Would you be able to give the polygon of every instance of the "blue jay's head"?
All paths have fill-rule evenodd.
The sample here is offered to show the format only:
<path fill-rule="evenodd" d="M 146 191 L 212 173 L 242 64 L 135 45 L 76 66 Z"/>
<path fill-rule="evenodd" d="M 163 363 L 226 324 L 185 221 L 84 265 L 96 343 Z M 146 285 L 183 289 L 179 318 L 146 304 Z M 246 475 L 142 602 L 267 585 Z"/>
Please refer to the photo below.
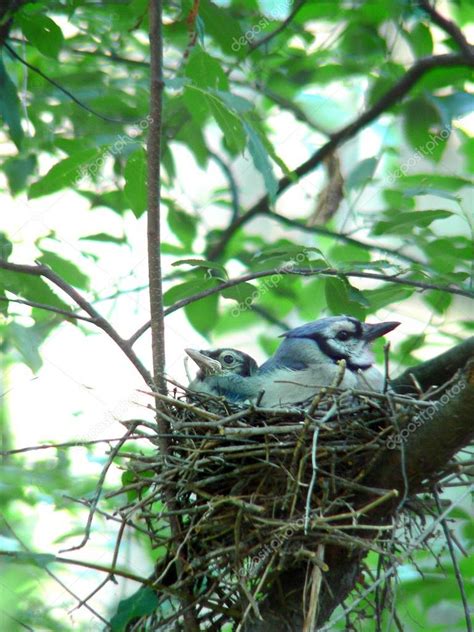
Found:
<path fill-rule="evenodd" d="M 186 353 L 195 361 L 199 368 L 197 379 L 201 379 L 213 375 L 219 375 L 234 374 L 243 377 L 249 377 L 255 374 L 257 370 L 257 364 L 253 358 L 244 352 L 230 348 L 222 348 L 214 350 L 203 350 L 199 351 L 192 349 L 185 349 Z"/>
<path fill-rule="evenodd" d="M 209 394 L 215 396 L 222 396 L 233 402 L 243 402 L 256 396 L 260 389 L 259 379 L 256 375 L 258 366 L 254 359 L 246 353 L 230 348 L 197 351 L 193 349 L 185 349 L 186 353 L 195 361 L 199 368 L 196 378 L 189 385 L 190 390 Z"/>
<path fill-rule="evenodd" d="M 373 357 L 370 347 L 372 341 L 397 327 L 401 323 L 395 322 L 386 322 L 374 324 L 362 323 L 355 318 L 348 316 L 338 316 L 325 318 L 295 328 L 282 335 L 285 339 L 282 343 L 274 356 L 261 367 L 261 372 L 265 373 L 279 367 L 285 367 L 296 370 L 306 369 L 318 364 L 333 363 L 343 359 L 349 369 L 354 371 L 368 369 L 373 363 Z"/>

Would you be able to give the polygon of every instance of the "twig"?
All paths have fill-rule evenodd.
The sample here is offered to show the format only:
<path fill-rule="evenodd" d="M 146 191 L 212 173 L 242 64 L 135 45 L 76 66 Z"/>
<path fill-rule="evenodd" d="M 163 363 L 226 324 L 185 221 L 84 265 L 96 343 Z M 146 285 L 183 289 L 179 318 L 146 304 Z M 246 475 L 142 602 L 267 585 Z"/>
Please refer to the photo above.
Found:
<path fill-rule="evenodd" d="M 50 577 L 66 591 L 70 595 L 77 601 L 80 602 L 81 600 L 79 596 L 74 593 L 71 589 L 67 587 L 61 579 L 60 579 L 51 571 L 45 566 L 44 569 L 48 576 Z M 7 521 L 3 515 L 2 520 L 5 526 L 8 530 L 19 543 L 24 550 L 29 553 L 33 553 L 20 538 Z M 97 612 L 90 606 L 86 604 L 87 609 L 96 617 L 104 623 L 109 628 L 109 622 L 105 619 Z"/>
<path fill-rule="evenodd" d="M 193 295 L 180 300 L 164 310 L 164 317 L 192 303 L 245 282 L 274 275 L 291 275 L 309 277 L 314 276 L 348 278 L 360 278 L 373 279 L 416 288 L 423 290 L 436 290 L 467 297 L 474 298 L 474 291 L 470 290 L 401 278 L 397 275 L 387 275 L 379 273 L 339 270 L 332 268 L 315 269 L 307 268 L 296 268 L 290 269 L 277 268 L 253 273 L 248 273 L 197 293 Z M 149 321 L 138 329 L 128 341 L 134 343 L 150 328 L 151 322 Z"/>
<path fill-rule="evenodd" d="M 469 604 L 467 598 L 463 579 L 455 553 L 452 541 L 452 537 L 448 527 L 446 519 L 441 520 L 441 526 L 443 530 L 446 540 L 452 562 L 456 580 L 458 584 L 465 615 L 466 627 L 467 632 L 472 632 L 473 630 Z M 438 512 L 440 515 L 442 510 L 437 490 L 433 488 L 433 494 Z"/>
<path fill-rule="evenodd" d="M 53 79 L 47 76 L 42 70 L 26 61 L 19 55 L 15 51 L 8 43 L 4 42 L 3 45 L 8 51 L 12 57 L 16 59 L 25 66 L 40 76 L 67 96 L 74 102 L 89 113 L 106 122 L 121 124 L 132 124 L 137 121 L 120 119 L 115 119 L 104 115 L 98 112 L 81 101 L 70 92 Z"/>
<path fill-rule="evenodd" d="M 280 33 L 283 32 L 296 16 L 299 11 L 306 2 L 308 0 L 298 0 L 295 4 L 294 8 L 288 16 L 278 27 L 268 34 L 250 45 L 249 55 L 255 51 L 258 48 L 267 44 Z"/>
<path fill-rule="evenodd" d="M 317 563 L 313 562 L 313 570 L 311 580 L 311 587 L 308 612 L 304 622 L 303 632 L 313 632 L 315 629 L 316 617 L 318 608 L 319 596 L 322 580 L 322 575 L 321 562 Z M 324 552 L 325 548 L 323 544 L 318 544 L 317 551 L 317 556 L 324 564 Z"/>
<path fill-rule="evenodd" d="M 15 303 L 24 305 L 40 309 L 62 315 L 68 318 L 85 321 L 90 323 L 95 324 L 95 320 L 89 317 L 79 315 L 73 312 L 52 306 L 37 302 L 28 300 L 7 298 L 7 297 L 0 296 L 0 301 L 11 303 Z"/>
<path fill-rule="evenodd" d="M 151 375 L 139 359 L 126 340 L 120 337 L 118 333 L 106 319 L 101 316 L 89 302 L 70 285 L 67 283 L 50 268 L 42 264 L 30 265 L 20 264 L 16 264 L 0 259 L 0 269 L 12 271 L 35 276 L 41 276 L 49 280 L 66 294 L 85 312 L 91 317 L 91 322 L 100 329 L 104 331 L 116 344 L 133 364 L 149 387 L 153 388 L 153 380 Z"/>
<path fill-rule="evenodd" d="M 60 552 L 68 552 L 82 548 L 87 542 L 89 538 L 93 519 L 102 491 L 103 486 L 108 471 L 114 460 L 121 448 L 134 432 L 137 425 L 137 422 L 133 427 L 129 429 L 118 443 L 114 446 L 109 455 L 106 463 L 102 469 L 96 488 L 96 491 L 90 505 L 89 513 L 83 538 L 78 545 L 61 550 Z"/>
<path fill-rule="evenodd" d="M 432 21 L 453 38 L 465 56 L 467 60 L 474 61 L 474 47 L 470 45 L 460 28 L 455 23 L 441 15 L 435 8 L 434 6 L 431 6 L 428 0 L 419 0 L 419 6 L 430 16 Z"/>
<path fill-rule="evenodd" d="M 451 503 L 448 508 L 431 523 L 421 533 L 404 552 L 403 558 L 393 562 L 392 566 L 385 572 L 358 597 L 352 602 L 350 606 L 337 616 L 329 623 L 320 628 L 319 632 L 331 632 L 337 622 L 345 618 L 348 613 L 354 611 L 358 604 L 365 600 L 367 596 L 373 592 L 384 581 L 395 573 L 397 569 L 420 545 L 437 527 L 447 515 L 451 512 L 453 508 L 459 506 L 462 501 L 474 490 L 474 485 L 471 485 L 462 495 L 461 497 Z"/>

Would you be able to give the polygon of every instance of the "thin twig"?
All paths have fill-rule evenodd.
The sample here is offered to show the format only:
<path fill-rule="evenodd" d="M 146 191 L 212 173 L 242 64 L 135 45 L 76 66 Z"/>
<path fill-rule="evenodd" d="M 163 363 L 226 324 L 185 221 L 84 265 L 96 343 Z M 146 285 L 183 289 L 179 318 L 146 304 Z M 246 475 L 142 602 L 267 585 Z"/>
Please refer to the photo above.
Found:
<path fill-rule="evenodd" d="M 15 51 L 8 43 L 4 42 L 3 45 L 8 51 L 12 57 L 16 59 L 25 66 L 40 76 L 49 83 L 55 87 L 68 97 L 75 103 L 88 112 L 98 118 L 106 122 L 121 124 L 132 124 L 138 121 L 133 120 L 115 119 L 104 115 L 98 112 L 84 103 L 76 97 L 68 90 L 63 87 L 56 81 L 45 74 L 42 70 L 28 62 L 15 52 Z"/>
<path fill-rule="evenodd" d="M 432 21 L 453 38 L 465 56 L 467 60 L 471 60 L 474 61 L 474 47 L 468 42 L 461 29 L 452 21 L 443 16 L 430 4 L 428 0 L 419 0 L 419 5 L 430 16 Z"/>
<path fill-rule="evenodd" d="M 96 311 L 94 307 L 78 292 L 61 278 L 50 268 L 42 264 L 37 263 L 36 265 L 16 264 L 0 259 L 0 269 L 36 276 L 41 276 L 49 280 L 66 294 L 85 312 L 91 317 L 93 324 L 104 331 L 116 344 L 133 364 L 149 387 L 153 388 L 153 380 L 151 375 L 128 344 L 127 341 L 120 337 L 118 333 L 110 323 Z"/>
<path fill-rule="evenodd" d="M 452 562 L 456 580 L 458 584 L 465 615 L 466 627 L 467 632 L 472 632 L 473 630 L 470 608 L 466 593 L 463 579 L 455 553 L 452 541 L 452 537 L 448 527 L 446 519 L 443 519 L 440 523 L 444 533 Z M 437 490 L 433 488 L 433 494 L 438 512 L 440 515 L 442 510 Z"/>

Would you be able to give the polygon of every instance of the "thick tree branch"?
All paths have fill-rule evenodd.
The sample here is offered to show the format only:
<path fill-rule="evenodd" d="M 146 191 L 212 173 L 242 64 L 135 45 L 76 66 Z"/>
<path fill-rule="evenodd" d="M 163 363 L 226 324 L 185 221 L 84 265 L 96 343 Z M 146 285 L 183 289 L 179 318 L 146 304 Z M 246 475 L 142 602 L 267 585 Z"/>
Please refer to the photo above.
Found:
<path fill-rule="evenodd" d="M 149 287 L 152 341 L 152 352 L 154 377 L 157 389 L 162 393 L 166 394 L 166 382 L 164 377 L 165 363 L 165 343 L 163 310 L 161 258 L 160 254 L 161 240 L 161 149 L 163 94 L 164 85 L 163 74 L 162 2 L 158 0 L 151 0 L 150 5 L 150 111 L 151 121 L 149 129 L 148 144 L 148 211 L 147 216 L 148 224 L 147 237 L 149 276 Z M 166 424 L 160 428 L 160 432 L 165 433 L 169 431 Z M 159 420 L 158 424 L 164 424 L 164 420 Z"/>
<path fill-rule="evenodd" d="M 462 54 L 447 54 L 422 58 L 416 61 L 400 80 L 391 88 L 371 107 L 349 124 L 331 136 L 330 140 L 321 147 L 306 161 L 299 166 L 288 176 L 283 177 L 279 182 L 277 195 L 281 194 L 290 186 L 321 164 L 324 159 L 338 147 L 355 135 L 384 112 L 388 110 L 403 98 L 424 75 L 434 68 L 444 67 L 465 66 L 474 67 L 474 60 Z M 265 194 L 261 199 L 224 230 L 219 240 L 209 249 L 208 258 L 214 260 L 220 257 L 232 236 L 241 228 L 257 216 L 268 212 L 270 205 L 269 197 Z"/>
<path fill-rule="evenodd" d="M 156 388 L 161 395 L 166 395 L 167 391 L 165 376 L 165 341 L 161 258 L 161 157 L 164 79 L 163 81 L 163 42 L 162 23 L 163 9 L 162 0 L 150 0 L 149 7 L 150 77 L 150 109 L 151 121 L 148 140 L 148 223 L 147 240 L 149 275 L 149 286 L 152 344 L 153 375 Z M 176 557 L 176 571 L 179 578 L 184 574 L 185 565 L 179 554 L 182 530 L 180 517 L 174 513 L 178 507 L 173 489 L 167 486 L 163 486 L 163 497 L 171 513 L 169 523 L 173 539 L 172 547 Z M 165 405 L 157 396 L 155 400 L 159 448 L 163 458 L 168 459 L 170 447 L 168 416 L 159 414 Z M 199 628 L 195 615 L 192 595 L 186 588 L 181 598 L 183 617 L 186 629 L 190 632 L 198 632 Z"/>
<path fill-rule="evenodd" d="M 400 393 L 417 393 L 416 382 L 420 385 L 423 391 L 427 390 L 432 386 L 439 386 L 452 378 L 457 371 L 465 365 L 471 356 L 474 356 L 474 335 L 456 346 L 430 360 L 421 363 L 404 371 L 401 375 L 394 379 L 391 384 L 393 389 Z M 415 377 L 415 382 L 411 377 Z"/>

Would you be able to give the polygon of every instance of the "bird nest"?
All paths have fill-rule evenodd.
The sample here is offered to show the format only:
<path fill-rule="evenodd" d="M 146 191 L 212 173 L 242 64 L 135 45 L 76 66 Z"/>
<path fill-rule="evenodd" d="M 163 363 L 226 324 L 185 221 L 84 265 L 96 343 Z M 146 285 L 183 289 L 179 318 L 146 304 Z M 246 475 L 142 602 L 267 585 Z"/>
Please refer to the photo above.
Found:
<path fill-rule="evenodd" d="M 323 558 L 324 546 L 330 545 L 363 551 L 372 550 L 392 556 L 394 532 L 392 525 L 370 524 L 371 512 L 394 506 L 397 491 L 376 489 L 366 484 L 372 470 L 393 439 L 395 429 L 418 415 L 427 402 L 404 396 L 325 388 L 304 406 L 279 409 L 232 405 L 221 399 L 175 390 L 174 398 L 161 396 L 163 404 L 156 412 L 172 426 L 168 455 L 134 455 L 129 461 L 125 491 L 133 490 L 138 496 L 123 509 L 129 516 L 137 511 L 145 523 L 152 545 L 168 552 L 157 564 L 152 584 L 168 605 L 159 616 L 171 621 L 179 617 L 180 597 L 190 594 L 200 605 L 200 625 L 220 630 L 219 621 L 243 622 L 252 610 L 258 614 L 258 603 L 268 592 L 281 573 L 307 560 L 323 572 L 328 568 Z M 156 443 L 150 424 L 142 430 Z M 174 522 L 180 528 L 179 541 L 170 527 Z M 162 625 L 154 612 L 153 630 Z"/>

